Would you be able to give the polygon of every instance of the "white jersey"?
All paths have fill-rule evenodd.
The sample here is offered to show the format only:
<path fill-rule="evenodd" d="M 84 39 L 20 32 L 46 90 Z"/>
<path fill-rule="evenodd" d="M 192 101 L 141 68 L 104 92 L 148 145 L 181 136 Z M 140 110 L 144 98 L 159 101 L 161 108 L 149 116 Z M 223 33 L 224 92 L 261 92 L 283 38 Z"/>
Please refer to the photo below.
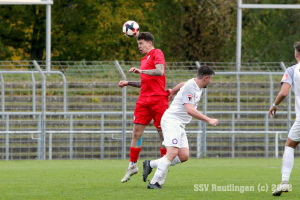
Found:
<path fill-rule="evenodd" d="M 184 105 L 185 103 L 192 104 L 193 104 L 196 109 L 201 98 L 202 90 L 202 88 L 200 89 L 193 78 L 187 81 L 177 94 L 174 99 L 170 106 L 165 112 L 163 116 L 164 117 L 168 119 L 177 121 L 183 125 L 187 124 L 191 121 L 192 117 L 192 116 L 188 114 L 186 109 Z"/>
<path fill-rule="evenodd" d="M 296 120 L 299 121 L 300 121 L 300 63 L 297 64 L 288 68 L 285 72 L 281 81 L 281 84 L 285 83 L 289 83 L 292 86 L 294 86 L 295 102 L 295 103 Z"/>

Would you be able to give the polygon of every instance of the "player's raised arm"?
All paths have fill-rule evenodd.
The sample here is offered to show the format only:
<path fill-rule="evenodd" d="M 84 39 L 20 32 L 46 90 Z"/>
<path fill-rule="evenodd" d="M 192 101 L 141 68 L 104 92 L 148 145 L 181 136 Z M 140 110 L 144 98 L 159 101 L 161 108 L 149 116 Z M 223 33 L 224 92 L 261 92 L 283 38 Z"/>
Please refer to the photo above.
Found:
<path fill-rule="evenodd" d="M 119 87 L 123 88 L 124 87 L 130 85 L 128 86 L 136 87 L 140 88 L 141 86 L 141 82 L 139 81 L 120 81 L 119 83 Z"/>
<path fill-rule="evenodd" d="M 141 81 L 129 81 L 128 84 L 129 85 L 133 87 L 136 87 L 141 88 Z"/>

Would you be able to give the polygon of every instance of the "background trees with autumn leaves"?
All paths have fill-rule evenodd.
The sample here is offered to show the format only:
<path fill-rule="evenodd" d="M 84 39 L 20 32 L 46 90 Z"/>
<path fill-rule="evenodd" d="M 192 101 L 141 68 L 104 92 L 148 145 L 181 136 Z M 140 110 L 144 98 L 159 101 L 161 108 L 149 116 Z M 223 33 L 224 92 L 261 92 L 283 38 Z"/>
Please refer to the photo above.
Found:
<path fill-rule="evenodd" d="M 155 37 L 155 47 L 163 50 L 167 61 L 182 61 L 235 62 L 236 40 L 236 17 L 237 0 L 150 0 L 146 1 L 138 0 L 121 0 L 107 1 L 101 0 L 97 1 L 91 0 L 54 0 L 52 7 L 52 60 L 66 61 L 71 60 L 118 60 L 137 61 L 143 56 L 139 53 L 135 39 L 125 37 L 122 33 L 122 25 L 128 20 L 134 20 L 139 23 L 141 31 L 150 31 Z M 276 62 L 281 61 L 290 62 L 294 61 L 293 50 L 293 42 L 300 40 L 300 15 L 298 10 L 277 10 L 265 9 L 257 10 L 253 9 L 249 10 L 243 9 L 243 18 L 242 57 L 242 62 Z M 45 45 L 46 7 L 33 5 L 0 5 L 0 60 L 45 60 Z M 299 4 L 300 0 L 243 0 L 243 3 Z"/>

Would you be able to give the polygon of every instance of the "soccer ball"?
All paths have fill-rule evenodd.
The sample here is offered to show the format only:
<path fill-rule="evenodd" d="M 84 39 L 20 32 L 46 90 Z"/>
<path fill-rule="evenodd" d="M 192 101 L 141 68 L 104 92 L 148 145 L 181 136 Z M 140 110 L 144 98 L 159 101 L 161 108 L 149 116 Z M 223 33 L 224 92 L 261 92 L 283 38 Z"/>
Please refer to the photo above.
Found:
<path fill-rule="evenodd" d="M 136 37 L 138 35 L 139 31 L 139 26 L 137 22 L 133 21 L 126 21 L 128 22 L 124 23 L 123 28 L 123 32 L 125 36 L 130 37 Z"/>

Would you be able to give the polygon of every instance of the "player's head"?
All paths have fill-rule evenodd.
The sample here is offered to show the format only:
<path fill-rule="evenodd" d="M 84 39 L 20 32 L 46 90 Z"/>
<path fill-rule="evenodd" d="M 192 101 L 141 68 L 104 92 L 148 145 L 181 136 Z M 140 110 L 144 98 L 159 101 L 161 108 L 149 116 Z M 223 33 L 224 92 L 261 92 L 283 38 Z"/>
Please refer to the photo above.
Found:
<path fill-rule="evenodd" d="M 295 53 L 295 57 L 297 61 L 299 60 L 300 62 L 300 41 L 294 43 Z"/>
<path fill-rule="evenodd" d="M 203 88 L 206 88 L 207 86 L 210 82 L 212 78 L 215 73 L 209 66 L 205 65 L 201 66 L 198 70 L 197 75 L 197 79 L 201 80 L 202 82 Z"/>
<path fill-rule="evenodd" d="M 148 54 L 154 47 L 154 39 L 153 35 L 149 32 L 140 32 L 137 37 L 138 47 L 141 53 L 144 54 Z"/>

